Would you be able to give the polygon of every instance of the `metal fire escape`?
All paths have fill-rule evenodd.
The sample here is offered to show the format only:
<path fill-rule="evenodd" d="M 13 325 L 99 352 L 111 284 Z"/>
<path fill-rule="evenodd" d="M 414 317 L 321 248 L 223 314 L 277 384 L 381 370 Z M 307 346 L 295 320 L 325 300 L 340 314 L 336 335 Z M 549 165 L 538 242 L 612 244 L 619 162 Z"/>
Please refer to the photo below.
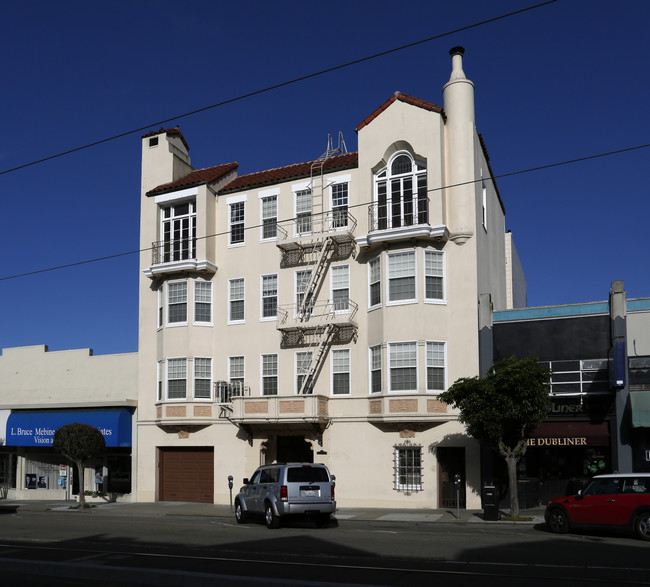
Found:
<path fill-rule="evenodd" d="M 357 221 L 346 211 L 326 211 L 325 200 L 327 186 L 325 176 L 326 163 L 330 157 L 347 152 L 343 136 L 339 133 L 338 146 L 333 149 L 332 136 L 328 135 L 327 150 L 311 164 L 311 230 L 307 233 L 299 233 L 296 227 L 294 236 L 288 236 L 294 232 L 293 219 L 287 229 L 278 224 L 278 248 L 282 251 L 282 267 L 300 267 L 309 277 L 306 283 L 300 284 L 300 297 L 294 306 L 278 309 L 278 330 L 282 332 L 284 346 L 304 347 L 312 352 L 312 359 L 308 371 L 303 379 L 299 394 L 310 393 L 332 343 L 350 340 L 356 333 L 356 325 L 353 321 L 358 306 L 349 300 L 349 312 L 337 312 L 333 301 L 317 302 L 330 262 L 347 258 L 355 253 L 354 231 Z"/>

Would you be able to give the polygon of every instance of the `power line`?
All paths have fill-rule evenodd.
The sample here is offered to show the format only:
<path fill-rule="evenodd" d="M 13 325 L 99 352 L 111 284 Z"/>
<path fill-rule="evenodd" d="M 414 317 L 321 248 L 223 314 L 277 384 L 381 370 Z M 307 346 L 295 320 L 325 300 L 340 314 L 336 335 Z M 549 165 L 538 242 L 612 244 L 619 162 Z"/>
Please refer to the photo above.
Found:
<path fill-rule="evenodd" d="M 465 182 L 428 189 L 428 193 L 476 183 L 490 179 L 494 180 L 548 169 L 628 152 L 643 149 L 650 147 L 650 143 L 616 150 L 538 166 L 525 169 L 472 180 Z M 83 265 L 151 251 L 154 247 L 147 247 L 141 249 L 75 262 L 8 276 L 0 277 L 0 281 L 10 280 Z M 227 231 L 196 238 L 200 240 L 228 235 L 231 231 Z M 349 206 L 350 209 L 370 205 L 374 202 L 363 202 Z M 243 230 L 253 230 L 263 228 L 262 224 L 248 226 Z M 293 217 L 278 221 L 280 223 L 291 221 Z"/>
<path fill-rule="evenodd" d="M 213 104 L 203 107 L 169 118 L 127 131 L 71 149 L 8 169 L 0 171 L 0 175 L 2 175 L 16 171 L 93 147 L 133 134 L 177 120 L 265 93 L 339 70 L 397 52 L 448 36 L 526 12 L 557 2 L 559 0 L 549 0 L 498 16 L 481 21 L 410 43 L 315 72 L 244 94 Z"/>

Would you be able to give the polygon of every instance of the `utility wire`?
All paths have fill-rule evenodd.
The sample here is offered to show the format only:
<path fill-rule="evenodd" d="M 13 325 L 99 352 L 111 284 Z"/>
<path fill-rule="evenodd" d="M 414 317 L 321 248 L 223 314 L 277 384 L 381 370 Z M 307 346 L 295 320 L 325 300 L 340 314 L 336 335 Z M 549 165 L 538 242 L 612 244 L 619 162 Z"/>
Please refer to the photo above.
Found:
<path fill-rule="evenodd" d="M 241 95 L 207 106 L 203 107 L 169 118 L 127 131 L 81 146 L 8 169 L 0 171 L 0 175 L 6 174 L 93 147 L 158 126 L 216 108 L 281 88 L 381 57 L 448 36 L 526 12 L 557 2 L 559 0 L 548 0 L 544 2 L 484 20 L 388 50 L 354 60 L 286 81 Z"/>
<path fill-rule="evenodd" d="M 428 189 L 427 193 L 439 191 L 489 180 L 494 180 L 548 169 L 628 152 L 643 149 L 650 147 L 650 143 L 621 149 L 543 165 L 525 169 L 455 184 Z M 86 260 L 3 277 L 0 277 L 0 281 L 4 281 L 83 265 L 151 251 L 153 247 L 144 248 Z M 199 240 L 229 235 L 231 231 L 227 231 L 195 238 Z M 370 205 L 374 202 L 361 202 L 347 207 L 354 208 Z M 262 224 L 245 227 L 245 230 L 252 230 L 262 228 Z M 293 220 L 294 218 L 277 221 L 279 224 Z"/>

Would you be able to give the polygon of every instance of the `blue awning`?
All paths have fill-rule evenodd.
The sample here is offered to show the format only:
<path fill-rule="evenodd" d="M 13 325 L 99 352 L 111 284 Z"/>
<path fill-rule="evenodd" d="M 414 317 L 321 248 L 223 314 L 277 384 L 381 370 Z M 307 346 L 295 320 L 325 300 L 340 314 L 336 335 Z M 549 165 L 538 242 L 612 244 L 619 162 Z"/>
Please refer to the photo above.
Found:
<path fill-rule="evenodd" d="M 128 408 L 108 410 L 78 410 L 72 411 L 64 410 L 12 412 L 7 420 L 6 445 L 10 446 L 45 447 L 52 445 L 54 434 L 58 428 L 66 424 L 75 423 L 89 424 L 97 428 L 102 432 L 107 447 L 132 447 L 132 413 Z"/>

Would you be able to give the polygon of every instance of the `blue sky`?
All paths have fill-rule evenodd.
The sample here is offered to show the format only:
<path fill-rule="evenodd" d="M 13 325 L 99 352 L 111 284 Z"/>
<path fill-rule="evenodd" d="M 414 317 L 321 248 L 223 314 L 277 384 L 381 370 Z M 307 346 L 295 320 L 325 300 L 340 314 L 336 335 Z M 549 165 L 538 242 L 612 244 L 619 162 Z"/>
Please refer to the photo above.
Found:
<path fill-rule="evenodd" d="M 196 169 L 237 160 L 241 174 L 313 159 L 325 150 L 328 133 L 343 132 L 349 151 L 356 150 L 355 127 L 397 90 L 442 105 L 442 88 L 450 74 L 449 48 L 465 46 L 464 70 L 476 86 L 476 119 L 496 176 L 650 143 L 648 105 L 650 46 L 650 1 L 563 0 L 185 118 L 174 116 L 534 5 L 536 0 L 395 3 L 383 0 L 316 3 L 291 1 L 232 3 L 201 0 L 26 1 L 3 5 L 0 41 L 2 52 L 2 141 L 0 145 L 0 172 L 138 128 L 147 129 L 59 158 L 0 175 L 1 229 L 0 299 L 4 311 L 0 326 L 0 348 L 46 343 L 51 350 L 91 347 L 98 354 L 137 351 L 138 322 L 138 258 L 136 254 L 10 279 L 14 275 L 135 251 L 139 248 L 140 138 L 148 129 L 180 125 Z M 650 212 L 649 183 L 642 179 L 649 165 L 649 148 L 497 179 L 506 210 L 506 227 L 512 231 L 527 275 L 529 306 L 550 305 L 607 299 L 611 281 L 623 280 L 629 297 L 650 297 L 650 273 L 646 266 Z"/>

